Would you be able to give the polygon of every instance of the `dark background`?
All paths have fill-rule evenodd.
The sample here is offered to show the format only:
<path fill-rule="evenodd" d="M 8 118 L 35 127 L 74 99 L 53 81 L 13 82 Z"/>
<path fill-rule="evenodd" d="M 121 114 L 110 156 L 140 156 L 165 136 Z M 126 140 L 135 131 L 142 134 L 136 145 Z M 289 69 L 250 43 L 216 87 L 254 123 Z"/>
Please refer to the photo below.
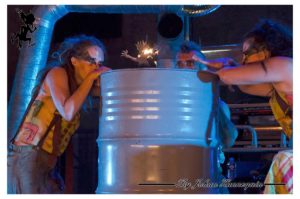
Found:
<path fill-rule="evenodd" d="M 107 48 L 107 55 L 106 65 L 113 69 L 139 67 L 134 63 L 119 56 L 122 50 L 128 49 L 130 54 L 135 55 L 137 53 L 134 45 L 137 41 L 146 40 L 153 42 L 157 42 L 157 30 L 156 28 L 158 19 L 157 15 L 151 14 L 99 14 L 77 13 L 70 13 L 57 22 L 54 31 L 52 41 L 52 47 L 63 40 L 65 37 L 81 33 L 93 35 L 101 39 Z M 227 5 L 222 7 L 207 16 L 192 18 L 190 28 L 190 38 L 204 47 L 214 45 L 235 44 L 240 43 L 242 36 L 258 22 L 263 19 L 272 19 L 285 25 L 292 28 L 293 22 L 293 7 L 290 5 Z M 81 123 L 80 129 L 73 137 L 72 141 L 74 154 L 74 164 L 73 169 L 74 173 L 73 188 L 73 193 L 94 193 L 97 187 L 98 167 L 97 157 L 98 153 L 98 148 L 95 141 L 98 135 L 98 110 L 96 109 L 89 113 L 82 113 L 80 118 L 86 118 Z M 19 51 L 16 46 L 11 44 L 9 37 L 7 40 L 8 56 L 7 70 L 8 100 L 11 92 L 14 77 L 18 60 Z M 33 9 L 33 6 L 24 6 L 12 5 L 7 7 L 8 15 L 8 36 L 18 31 L 20 27 L 20 21 L 15 9 L 18 8 L 26 12 Z M 238 97 L 241 93 L 237 92 L 235 94 L 227 97 L 233 99 Z"/>

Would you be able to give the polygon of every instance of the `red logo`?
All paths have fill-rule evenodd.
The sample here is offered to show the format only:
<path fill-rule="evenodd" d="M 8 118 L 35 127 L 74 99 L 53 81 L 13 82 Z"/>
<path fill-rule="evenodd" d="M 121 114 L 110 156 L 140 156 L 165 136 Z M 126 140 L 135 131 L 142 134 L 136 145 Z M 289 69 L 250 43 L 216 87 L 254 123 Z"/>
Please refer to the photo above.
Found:
<path fill-rule="evenodd" d="M 28 123 L 24 123 L 23 126 L 23 127 L 25 130 L 30 132 L 27 138 L 26 137 L 26 142 L 32 142 L 38 131 L 39 127 L 36 125 L 32 123 L 26 122 Z"/>

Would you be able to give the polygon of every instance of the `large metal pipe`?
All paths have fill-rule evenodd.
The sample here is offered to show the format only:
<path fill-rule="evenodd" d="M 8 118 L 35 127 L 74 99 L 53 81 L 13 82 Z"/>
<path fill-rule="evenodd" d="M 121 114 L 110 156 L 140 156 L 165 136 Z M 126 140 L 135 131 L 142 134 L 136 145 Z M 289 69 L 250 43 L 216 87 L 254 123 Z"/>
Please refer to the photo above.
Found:
<path fill-rule="evenodd" d="M 185 190 L 183 187 L 177 186 L 180 181 L 186 179 L 194 185 L 198 179 L 209 180 L 216 183 L 217 170 L 216 165 L 216 152 L 215 147 L 217 143 L 217 128 L 216 124 L 218 96 L 216 77 L 204 72 L 198 75 L 196 71 L 172 69 L 123 69 L 104 73 L 101 78 L 102 114 L 100 118 L 98 144 L 99 148 L 98 171 L 98 184 L 97 193 L 214 193 L 215 189 L 197 187 Z"/>
<path fill-rule="evenodd" d="M 19 58 L 12 90 L 9 103 L 8 112 L 8 139 L 10 140 L 16 132 L 19 125 L 21 121 L 20 121 L 31 98 L 31 91 L 35 84 L 35 80 L 38 73 L 45 65 L 46 63 L 54 26 L 57 20 L 69 12 L 64 6 L 37 6 L 33 12 L 36 19 L 34 24 L 37 28 L 35 32 L 32 35 L 32 41 L 34 45 L 28 48 L 24 47 L 21 49 Z"/>
<path fill-rule="evenodd" d="M 46 63 L 55 23 L 69 12 L 104 13 L 111 13 L 138 14 L 171 12 L 179 15 L 190 14 L 188 15 L 201 16 L 207 14 L 215 10 L 220 6 L 200 6 L 199 12 L 193 14 L 183 8 L 185 7 L 181 5 L 102 5 L 42 5 L 37 7 L 32 11 L 36 19 L 34 25 L 37 26 L 37 30 L 32 35 L 32 41 L 35 41 L 34 45 L 29 48 L 23 48 L 21 49 L 16 71 L 16 75 L 14 81 L 8 107 L 8 139 L 9 141 L 16 131 L 20 123 L 26 107 L 29 103 L 31 91 L 35 84 L 35 81 L 38 71 L 44 67 Z"/>

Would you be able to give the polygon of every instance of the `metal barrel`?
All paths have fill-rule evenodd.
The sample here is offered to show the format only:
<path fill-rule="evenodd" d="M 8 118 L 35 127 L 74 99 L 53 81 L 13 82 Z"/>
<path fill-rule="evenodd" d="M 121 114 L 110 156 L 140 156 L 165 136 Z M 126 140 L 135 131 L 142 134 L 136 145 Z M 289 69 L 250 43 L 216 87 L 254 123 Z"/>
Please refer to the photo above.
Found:
<path fill-rule="evenodd" d="M 98 166 L 98 185 L 96 193 L 216 193 L 214 186 L 216 182 L 217 172 L 216 136 L 217 130 L 216 120 L 218 95 L 217 88 L 217 78 L 209 73 L 190 70 L 150 68 L 142 69 L 124 69 L 107 72 L 101 75 L 101 86 L 102 106 L 99 125 L 99 136 L 97 140 L 99 149 Z"/>

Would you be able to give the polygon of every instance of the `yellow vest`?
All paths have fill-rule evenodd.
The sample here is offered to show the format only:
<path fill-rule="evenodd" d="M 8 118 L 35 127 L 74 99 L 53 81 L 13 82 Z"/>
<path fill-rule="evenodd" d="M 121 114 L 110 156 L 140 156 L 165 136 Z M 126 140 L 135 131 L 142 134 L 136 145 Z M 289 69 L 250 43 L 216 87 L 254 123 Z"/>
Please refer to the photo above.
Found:
<path fill-rule="evenodd" d="M 270 105 L 275 118 L 282 128 L 285 134 L 290 138 L 291 138 L 293 131 L 292 122 L 292 118 L 289 116 L 288 116 L 287 112 L 284 112 L 280 106 L 277 99 L 276 100 L 276 95 L 275 90 L 274 90 L 269 101 L 269 103 Z M 281 93 L 277 92 L 278 94 L 285 103 L 288 104 L 288 102 L 284 95 Z M 290 108 L 292 108 L 291 106 Z"/>
<path fill-rule="evenodd" d="M 48 96 L 41 99 L 37 99 L 33 102 L 17 135 L 16 140 L 29 145 L 40 145 L 42 149 L 51 154 L 52 154 L 54 149 L 53 144 L 54 131 L 55 125 L 50 129 L 46 136 L 46 132 L 50 124 L 54 117 L 54 114 L 56 111 L 55 107 L 54 109 L 49 108 L 53 103 L 52 98 Z M 71 137 L 79 126 L 80 120 L 80 116 L 81 115 L 77 114 L 72 121 L 69 122 L 61 118 L 61 126 L 59 138 L 60 142 L 59 143 L 59 150 L 57 155 L 61 155 L 65 150 L 69 142 Z M 40 143 L 43 139 L 44 137 L 44 142 Z"/>

